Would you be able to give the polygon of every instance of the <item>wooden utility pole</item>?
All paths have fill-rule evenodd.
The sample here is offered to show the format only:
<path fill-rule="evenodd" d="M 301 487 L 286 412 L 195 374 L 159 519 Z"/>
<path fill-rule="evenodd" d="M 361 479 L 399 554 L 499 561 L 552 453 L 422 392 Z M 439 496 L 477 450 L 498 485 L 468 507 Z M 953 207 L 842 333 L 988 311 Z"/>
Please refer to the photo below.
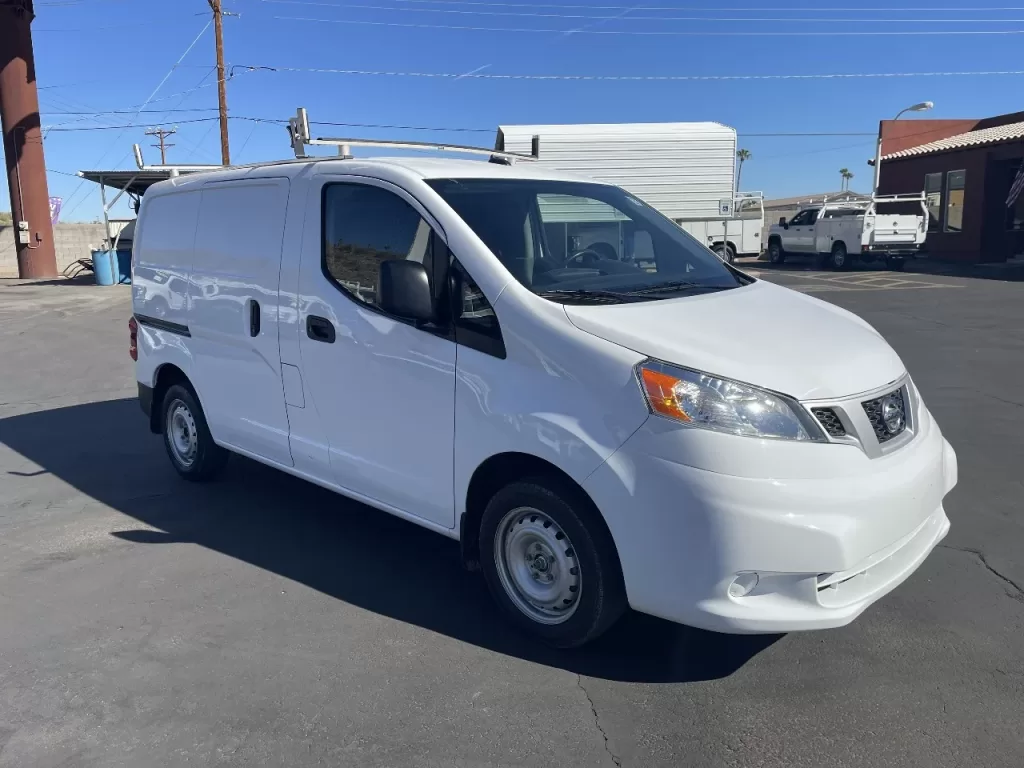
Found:
<path fill-rule="evenodd" d="M 31 31 L 34 10 L 32 0 L 0 0 L 0 115 L 13 221 L 12 231 L 15 241 L 19 278 L 56 277 L 58 273 L 54 246 L 42 140 Z"/>
<path fill-rule="evenodd" d="M 207 0 L 213 12 L 214 19 L 218 88 L 222 164 L 226 166 L 230 165 L 230 157 L 226 90 L 226 73 L 224 61 L 223 36 L 223 19 L 222 0 Z"/>
<path fill-rule="evenodd" d="M 149 135 L 158 137 L 159 144 L 151 145 L 160 149 L 161 165 L 166 165 L 166 149 L 176 145 L 164 143 L 166 138 L 176 133 L 176 129 L 166 130 L 161 127 L 145 131 L 145 135 Z"/>

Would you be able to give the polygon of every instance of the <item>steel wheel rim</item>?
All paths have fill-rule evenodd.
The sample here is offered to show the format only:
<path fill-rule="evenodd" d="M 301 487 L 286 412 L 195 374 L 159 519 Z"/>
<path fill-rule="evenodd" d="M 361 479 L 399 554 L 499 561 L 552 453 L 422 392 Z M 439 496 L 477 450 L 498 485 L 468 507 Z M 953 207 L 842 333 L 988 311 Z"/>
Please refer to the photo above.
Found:
<path fill-rule="evenodd" d="M 187 405 L 182 400 L 174 400 L 168 408 L 167 431 L 168 443 L 176 461 L 186 468 L 190 468 L 195 461 L 198 450 L 198 436 L 195 419 Z"/>
<path fill-rule="evenodd" d="M 833 261 L 835 265 L 840 267 L 844 265 L 845 261 L 846 255 L 843 249 L 836 249 L 833 254 Z"/>
<path fill-rule="evenodd" d="M 535 508 L 519 507 L 507 513 L 498 526 L 494 540 L 494 558 L 499 578 L 507 595 L 521 612 L 535 622 L 547 625 L 557 625 L 565 622 L 574 614 L 578 606 L 582 587 L 580 567 L 576 554 L 568 537 L 550 517 Z"/>

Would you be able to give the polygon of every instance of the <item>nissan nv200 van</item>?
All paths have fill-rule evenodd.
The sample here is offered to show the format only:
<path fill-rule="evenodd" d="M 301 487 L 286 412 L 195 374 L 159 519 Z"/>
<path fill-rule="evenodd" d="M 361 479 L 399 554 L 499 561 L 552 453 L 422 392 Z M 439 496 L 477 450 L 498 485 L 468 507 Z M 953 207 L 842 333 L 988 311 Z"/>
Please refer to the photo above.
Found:
<path fill-rule="evenodd" d="M 942 500 L 957 481 L 957 460 L 898 355 L 868 323 L 841 308 L 753 277 L 731 266 L 641 200 L 619 187 L 580 179 L 534 165 L 405 157 L 394 159 L 307 159 L 179 176 L 153 186 L 143 198 L 134 244 L 132 342 L 141 404 L 179 474 L 194 481 L 215 478 L 230 453 L 241 454 L 460 541 L 466 563 L 481 569 L 492 594 L 511 620 L 556 647 L 579 646 L 605 631 L 629 608 L 676 622 L 727 633 L 774 633 L 845 625 L 915 571 L 950 528 Z"/>

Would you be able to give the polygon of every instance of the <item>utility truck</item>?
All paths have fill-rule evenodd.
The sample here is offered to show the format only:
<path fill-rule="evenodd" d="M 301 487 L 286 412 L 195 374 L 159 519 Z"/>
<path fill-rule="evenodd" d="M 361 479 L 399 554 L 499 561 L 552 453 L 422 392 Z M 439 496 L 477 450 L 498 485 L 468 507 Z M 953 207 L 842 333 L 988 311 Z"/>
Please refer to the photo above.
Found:
<path fill-rule="evenodd" d="M 839 270 L 847 269 L 855 260 L 867 261 L 884 260 L 889 269 L 902 270 L 906 258 L 915 257 L 925 241 L 928 225 L 928 212 L 925 197 L 921 195 L 878 196 L 862 201 L 828 202 L 801 210 L 788 221 L 784 217 L 770 228 L 767 247 L 768 261 L 779 265 L 793 255 L 816 255 L 821 266 Z M 885 213 L 878 211 L 879 206 L 904 210 L 915 204 L 920 204 L 921 214 Z"/>
<path fill-rule="evenodd" d="M 735 129 L 712 121 L 681 123 L 577 124 L 555 125 L 501 125 L 498 130 L 495 150 L 520 153 L 536 153 L 540 166 L 623 187 L 667 217 L 730 263 L 738 255 L 760 255 L 763 246 L 761 239 L 764 223 L 762 192 L 737 193 L 735 181 L 737 142 Z M 613 231 L 600 231 L 602 247 Z M 581 245 L 587 245 L 585 233 Z"/>

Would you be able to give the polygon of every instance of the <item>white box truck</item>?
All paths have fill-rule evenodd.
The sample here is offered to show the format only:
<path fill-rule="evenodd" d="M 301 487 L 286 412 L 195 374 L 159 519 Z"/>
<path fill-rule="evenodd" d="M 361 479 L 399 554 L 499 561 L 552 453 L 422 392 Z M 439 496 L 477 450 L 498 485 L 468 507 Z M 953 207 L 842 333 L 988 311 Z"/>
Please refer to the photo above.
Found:
<path fill-rule="evenodd" d="M 737 137 L 733 128 L 714 122 L 682 123 L 571 124 L 559 125 L 501 125 L 498 130 L 495 150 L 529 154 L 537 136 L 540 163 L 555 170 L 573 173 L 621 186 L 652 206 L 730 262 L 738 255 L 758 255 L 762 250 L 761 237 L 764 223 L 763 196 L 759 191 L 737 195 L 735 188 Z"/>

